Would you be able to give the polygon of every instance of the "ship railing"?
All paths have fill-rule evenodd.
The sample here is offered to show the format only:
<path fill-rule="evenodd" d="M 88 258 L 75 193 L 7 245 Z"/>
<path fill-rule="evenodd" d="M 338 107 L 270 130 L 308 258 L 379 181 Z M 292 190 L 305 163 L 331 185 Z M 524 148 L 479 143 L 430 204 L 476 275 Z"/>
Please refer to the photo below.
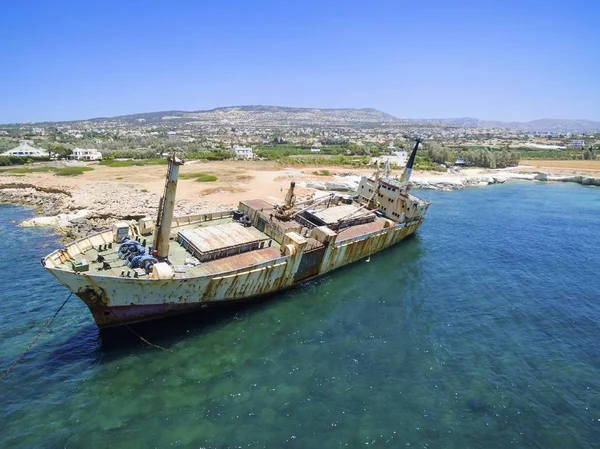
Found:
<path fill-rule="evenodd" d="M 221 211 L 211 212 L 196 214 L 187 215 L 183 216 L 175 217 L 172 222 L 173 226 L 177 227 L 184 226 L 200 222 L 209 221 L 225 218 L 232 217 L 234 210 L 228 210 L 226 211 Z"/>
<path fill-rule="evenodd" d="M 91 248 L 113 243 L 113 230 L 104 230 L 96 232 L 67 244 L 64 248 L 56 250 L 43 259 L 43 265 L 50 268 L 56 268 L 69 260 L 75 259 L 78 255 L 83 254 Z"/>

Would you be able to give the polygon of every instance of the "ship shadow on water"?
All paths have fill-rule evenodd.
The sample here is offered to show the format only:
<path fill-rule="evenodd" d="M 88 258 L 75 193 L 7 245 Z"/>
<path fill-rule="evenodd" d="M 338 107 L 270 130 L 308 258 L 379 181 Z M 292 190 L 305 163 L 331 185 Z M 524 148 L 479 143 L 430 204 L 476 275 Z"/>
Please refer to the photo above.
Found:
<path fill-rule="evenodd" d="M 220 325 L 225 324 L 237 319 L 247 318 L 249 314 L 258 313 L 274 301 L 285 301 L 286 295 L 290 300 L 291 290 L 267 295 L 242 304 L 230 304 L 207 308 L 154 320 L 100 330 L 98 331 L 98 339 L 107 359 L 117 358 L 145 348 L 150 351 L 161 349 L 151 346 L 156 345 L 169 350 L 176 344 L 183 340 L 204 334 L 217 329 Z M 142 338 L 148 341 L 143 342 Z"/>
<path fill-rule="evenodd" d="M 294 301 L 303 289 L 314 289 L 335 279 L 354 274 L 369 257 L 365 257 L 351 264 L 341 267 L 316 279 L 312 279 L 279 292 L 270 293 L 242 303 L 235 303 L 210 307 L 154 320 L 105 329 L 97 332 L 104 358 L 112 359 L 142 350 L 157 351 L 158 349 L 143 341 L 142 337 L 152 344 L 168 349 L 183 340 L 215 331 L 222 325 L 260 313 L 268 307 L 288 301 Z M 387 248 L 373 255 L 368 269 L 377 270 L 384 267 L 393 269 L 401 265 L 412 266 L 422 255 L 421 236 L 414 234 L 398 245 Z"/>
<path fill-rule="evenodd" d="M 80 362 L 86 360 L 93 364 L 103 363 L 143 351 L 159 351 L 154 345 L 170 350 L 179 342 L 218 330 L 222 326 L 237 320 L 247 319 L 253 315 L 262 313 L 265 309 L 287 301 L 294 301 L 307 290 L 319 289 L 322 285 L 327 284 L 334 288 L 336 283 L 345 283 L 348 278 L 354 279 L 357 272 L 365 267 L 366 257 L 351 264 L 337 269 L 321 277 L 307 281 L 280 292 L 276 292 L 259 297 L 248 302 L 216 306 L 150 321 L 99 330 L 90 318 L 89 325 L 83 325 L 58 348 L 53 349 L 46 360 L 45 368 L 52 371 L 61 366 Z M 421 237 L 417 234 L 411 236 L 399 245 L 385 249 L 373 255 L 367 269 L 379 273 L 383 270 L 396 270 L 404 266 L 413 266 L 422 254 Z M 318 295 L 311 294 L 309 298 L 305 297 L 301 301 L 319 300 Z M 31 351 L 44 353 L 47 349 L 42 346 Z M 330 307 L 334 308 L 337 303 L 332 297 Z M 152 344 L 145 343 L 142 338 Z"/>

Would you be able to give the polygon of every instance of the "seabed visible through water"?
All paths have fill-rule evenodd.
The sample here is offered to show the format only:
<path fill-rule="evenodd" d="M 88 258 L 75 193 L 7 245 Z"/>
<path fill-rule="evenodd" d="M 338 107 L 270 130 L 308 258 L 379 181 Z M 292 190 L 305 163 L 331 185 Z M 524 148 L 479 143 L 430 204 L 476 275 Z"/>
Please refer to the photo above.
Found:
<path fill-rule="evenodd" d="M 600 439 L 600 277 L 596 275 L 600 261 L 600 190 L 575 184 L 512 183 L 452 192 L 423 191 L 418 194 L 432 201 L 427 220 L 414 238 L 320 279 L 251 306 L 220 309 L 138 326 L 134 329 L 150 341 L 170 349 L 171 353 L 150 347 L 125 330 L 100 335 L 87 308 L 74 297 L 24 359 L 0 385 L 1 447 L 203 447 L 207 448 L 356 447 L 543 447 L 548 448 L 595 447 Z M 39 259 L 59 244 L 50 230 L 19 228 L 15 223 L 32 215 L 32 209 L 0 204 L 0 226 L 4 243 L 0 265 L 0 370 L 7 369 L 69 293 L 39 266 Z"/>

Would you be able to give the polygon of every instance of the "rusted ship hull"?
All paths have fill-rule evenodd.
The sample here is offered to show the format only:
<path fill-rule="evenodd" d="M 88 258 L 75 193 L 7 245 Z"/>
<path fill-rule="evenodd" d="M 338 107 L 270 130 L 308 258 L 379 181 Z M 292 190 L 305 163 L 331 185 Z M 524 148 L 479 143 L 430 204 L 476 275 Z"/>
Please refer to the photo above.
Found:
<path fill-rule="evenodd" d="M 60 261 L 52 260 L 50 255 L 43 263 L 56 279 L 79 297 L 89 308 L 98 327 L 105 328 L 155 319 L 214 306 L 251 301 L 263 296 L 281 291 L 317 277 L 343 266 L 366 258 L 401 241 L 415 232 L 425 219 L 419 218 L 410 222 L 402 223 L 353 236 L 351 230 L 346 238 L 341 238 L 333 243 L 312 248 L 297 242 L 288 243 L 281 252 L 261 249 L 267 260 L 242 268 L 222 271 L 208 275 L 178 279 L 166 279 L 162 280 L 106 276 L 92 272 L 80 273 L 54 268 Z M 243 254 L 234 257 L 250 257 Z M 95 237 L 102 237 L 101 232 Z"/>

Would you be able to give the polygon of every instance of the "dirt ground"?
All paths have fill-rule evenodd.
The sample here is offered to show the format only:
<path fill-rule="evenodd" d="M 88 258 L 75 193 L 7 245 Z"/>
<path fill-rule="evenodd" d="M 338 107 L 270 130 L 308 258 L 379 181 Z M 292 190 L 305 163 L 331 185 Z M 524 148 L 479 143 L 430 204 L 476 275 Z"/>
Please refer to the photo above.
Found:
<path fill-rule="evenodd" d="M 239 200 L 260 198 L 275 202 L 283 200 L 291 181 L 317 180 L 321 181 L 332 180 L 333 176 L 320 176 L 312 173 L 325 168 L 333 174 L 337 173 L 370 174 L 373 170 L 354 170 L 346 168 L 318 167 L 299 168 L 295 167 L 283 167 L 271 162 L 261 161 L 230 161 L 208 162 L 191 161 L 180 168 L 180 177 L 177 190 L 177 199 L 192 201 L 201 201 L 208 204 L 237 206 Z M 17 176 L 2 176 L 4 182 L 12 182 L 31 183 L 37 186 L 56 188 L 67 190 L 76 190 L 95 185 L 100 192 L 106 184 L 127 184 L 159 195 L 163 193 L 167 165 L 116 167 L 112 167 L 95 164 L 89 164 L 94 170 L 75 177 L 58 177 L 51 173 L 35 173 Z M 215 175 L 218 180 L 211 182 L 198 182 L 194 179 L 182 179 L 185 174 L 203 173 Z M 298 185 L 295 195 L 300 198 L 313 194 L 313 190 L 305 189 Z"/>
<path fill-rule="evenodd" d="M 179 172 L 183 175 L 197 173 L 214 174 L 218 179 L 213 182 L 198 182 L 194 179 L 179 179 L 177 194 L 178 199 L 194 203 L 236 207 L 240 200 L 260 198 L 273 202 L 279 202 L 284 199 L 290 181 L 332 181 L 334 177 L 314 174 L 320 170 L 327 170 L 333 175 L 371 175 L 374 169 L 359 169 L 327 166 L 289 167 L 266 161 L 228 161 L 208 162 L 192 161 L 182 166 Z M 37 186 L 56 188 L 74 191 L 81 189 L 98 193 L 90 193 L 88 200 L 91 204 L 106 196 L 103 191 L 115 191 L 114 187 L 122 183 L 160 196 L 163 192 L 167 165 L 119 167 L 112 167 L 95 164 L 89 164 L 94 170 L 75 177 L 58 177 L 51 173 L 38 173 L 21 176 L 2 176 L 2 182 L 26 182 Z M 525 165 L 509 171 L 531 172 L 536 171 L 560 174 L 578 174 L 592 176 L 600 176 L 600 161 L 575 161 L 533 160 L 521 162 Z M 507 173 L 503 170 L 494 170 L 470 168 L 461 170 L 460 173 L 413 172 L 413 179 L 425 181 L 441 181 L 445 179 Z M 304 188 L 297 186 L 296 194 L 299 199 L 315 194 L 314 190 Z"/>
<path fill-rule="evenodd" d="M 600 160 L 521 160 L 520 165 L 525 166 L 524 169 L 530 169 L 534 168 L 541 171 L 550 172 L 560 174 L 575 174 L 588 175 L 592 176 L 600 171 Z"/>

